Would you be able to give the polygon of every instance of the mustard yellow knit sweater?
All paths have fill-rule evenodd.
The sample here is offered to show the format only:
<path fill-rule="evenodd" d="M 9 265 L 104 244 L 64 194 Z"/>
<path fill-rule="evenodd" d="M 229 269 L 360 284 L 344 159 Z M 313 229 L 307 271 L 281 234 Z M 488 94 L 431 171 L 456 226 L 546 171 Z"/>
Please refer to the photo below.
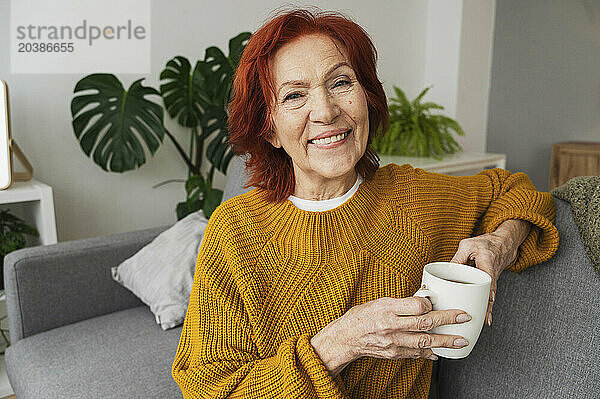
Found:
<path fill-rule="evenodd" d="M 260 188 L 232 198 L 219 206 L 210 218 L 198 256 L 190 301 L 172 369 L 172 375 L 186 398 L 428 398 L 432 361 L 421 359 L 394 360 L 363 357 L 351 363 L 333 379 L 310 344 L 310 338 L 333 320 L 340 317 L 353 306 L 383 297 L 408 297 L 419 288 L 423 265 L 433 261 L 450 261 L 461 239 L 493 231 L 507 219 L 525 219 L 535 224 L 519 250 L 519 256 L 510 267 L 515 272 L 549 259 L 558 248 L 558 233 L 553 223 L 556 211 L 550 193 L 536 191 L 526 174 L 497 169 L 486 170 L 474 176 L 456 177 L 428 172 L 408 165 L 390 164 L 379 169 L 372 180 L 365 181 L 348 201 L 336 208 L 320 212 L 303 211 L 290 202 L 268 203 Z"/>

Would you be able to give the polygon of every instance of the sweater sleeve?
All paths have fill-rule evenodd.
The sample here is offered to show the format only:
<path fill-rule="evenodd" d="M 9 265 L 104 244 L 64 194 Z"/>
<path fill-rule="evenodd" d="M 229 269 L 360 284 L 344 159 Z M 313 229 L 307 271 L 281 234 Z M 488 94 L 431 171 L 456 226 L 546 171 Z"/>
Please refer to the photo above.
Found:
<path fill-rule="evenodd" d="M 519 172 L 515 173 L 499 168 L 484 170 L 473 176 L 453 176 L 409 168 L 408 173 L 413 175 L 414 197 L 418 198 L 420 206 L 413 207 L 428 234 L 439 248 L 446 248 L 445 256 L 449 259 L 454 254 L 461 239 L 495 231 L 505 221 L 511 219 L 519 219 L 531 222 L 532 226 L 528 235 L 519 248 L 517 258 L 507 268 L 517 273 L 532 265 L 543 262 L 552 257 L 558 248 L 559 238 L 557 229 L 553 224 L 555 217 L 555 208 L 553 199 L 550 193 L 537 191 L 526 174 Z"/>
<path fill-rule="evenodd" d="M 252 336 L 252 328 L 237 282 L 233 277 L 230 266 L 237 261 L 231 254 L 236 252 L 227 247 L 233 241 L 227 233 L 226 223 L 220 223 L 224 218 L 222 209 L 217 208 L 209 220 L 199 252 L 191 295 L 179 343 L 172 368 L 172 376 L 180 387 L 185 398 L 232 398 L 236 397 L 253 398 L 281 397 L 290 398 L 346 398 L 342 392 L 343 384 L 339 375 L 332 378 L 310 343 L 311 336 L 307 333 L 284 339 L 272 356 L 260 356 Z"/>

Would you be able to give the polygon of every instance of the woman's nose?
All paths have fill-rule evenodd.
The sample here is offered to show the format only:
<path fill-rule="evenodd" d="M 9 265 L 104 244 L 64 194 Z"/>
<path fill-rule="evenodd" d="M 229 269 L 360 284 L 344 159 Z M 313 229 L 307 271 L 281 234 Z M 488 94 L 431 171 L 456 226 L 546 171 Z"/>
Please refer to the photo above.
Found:
<path fill-rule="evenodd" d="M 333 122 L 340 113 L 340 108 L 335 99 L 326 89 L 320 89 L 312 96 L 310 115 L 310 120 L 313 122 L 319 122 L 327 124 Z"/>

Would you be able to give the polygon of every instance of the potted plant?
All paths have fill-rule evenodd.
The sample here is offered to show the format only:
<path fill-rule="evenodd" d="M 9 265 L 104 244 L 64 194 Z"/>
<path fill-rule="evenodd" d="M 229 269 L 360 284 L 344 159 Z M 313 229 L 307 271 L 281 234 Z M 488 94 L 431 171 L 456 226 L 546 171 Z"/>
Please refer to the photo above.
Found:
<path fill-rule="evenodd" d="M 373 149 L 378 153 L 384 155 L 393 155 L 427 157 L 432 157 L 439 160 L 446 154 L 451 154 L 461 151 L 461 146 L 452 138 L 451 130 L 462 137 L 465 133 L 456 121 L 446 116 L 438 114 L 432 114 L 431 111 L 437 109 L 443 111 L 444 107 L 432 102 L 420 102 L 430 87 L 425 88 L 412 102 L 408 101 L 404 91 L 393 85 L 396 97 L 390 99 L 389 109 L 390 117 L 390 126 L 385 135 L 379 135 L 372 143 Z"/>
<path fill-rule="evenodd" d="M 251 34 L 244 32 L 229 40 L 229 56 L 225 55 L 219 48 L 213 46 L 206 49 L 204 60 L 197 61 L 193 69 L 189 61 L 183 56 L 177 56 L 169 60 L 160 75 L 160 90 L 141 85 L 144 78 L 134 81 L 126 91 L 116 75 L 100 73 L 88 75 L 77 82 L 74 91 L 77 95 L 71 101 L 72 125 L 83 152 L 105 171 L 122 173 L 139 167 L 146 162 L 145 147 L 153 156 L 167 134 L 188 168 L 188 180 L 172 179 L 154 186 L 176 181 L 185 182 L 186 200 L 177 204 L 176 211 L 178 220 L 201 208 L 208 218 L 220 202 L 224 192 L 211 186 L 215 167 L 225 175 L 230 161 L 234 155 L 227 143 L 227 105 L 230 99 L 233 76 L 244 48 Z M 182 126 L 190 129 L 190 147 L 188 155 L 174 136 L 163 124 L 164 109 Z M 205 140 L 209 140 L 205 153 L 211 165 L 207 178 L 201 174 L 202 158 Z M 161 96 L 165 107 L 151 100 L 147 96 Z"/>
<path fill-rule="evenodd" d="M 10 213 L 8 209 L 0 210 L 0 263 L 2 267 L 0 278 L 0 288 L 4 290 L 4 279 L 3 264 L 5 256 L 9 253 L 18 249 L 26 247 L 26 239 L 23 234 L 30 235 L 34 237 L 39 237 L 39 233 L 36 228 L 28 225 L 20 218 Z M 6 344 L 0 353 L 0 355 L 4 355 L 4 351 L 10 344 L 9 339 L 6 333 L 9 331 L 0 327 L 0 332 Z M 7 317 L 6 315 L 0 318 L 0 325 Z"/>

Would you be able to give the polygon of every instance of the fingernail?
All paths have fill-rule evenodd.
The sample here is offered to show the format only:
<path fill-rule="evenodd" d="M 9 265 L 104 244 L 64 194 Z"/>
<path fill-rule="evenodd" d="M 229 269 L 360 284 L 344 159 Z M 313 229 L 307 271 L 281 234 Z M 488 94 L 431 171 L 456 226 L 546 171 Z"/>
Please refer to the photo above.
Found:
<path fill-rule="evenodd" d="M 493 303 L 495 300 L 495 291 L 492 291 L 491 294 L 491 299 Z"/>
<path fill-rule="evenodd" d="M 468 341 L 466 339 L 462 338 L 459 338 L 454 340 L 453 345 L 456 346 L 463 347 L 468 345 Z"/>
<path fill-rule="evenodd" d="M 490 312 L 488 319 L 488 325 L 491 326 L 492 322 L 492 315 Z"/>
<path fill-rule="evenodd" d="M 434 360 L 432 361 L 438 360 L 438 357 L 434 354 L 433 354 L 427 358 L 430 360 Z"/>
<path fill-rule="evenodd" d="M 459 323 L 470 321 L 472 319 L 471 316 L 465 313 L 462 313 L 457 316 L 456 317 L 456 322 L 460 322 Z"/>

